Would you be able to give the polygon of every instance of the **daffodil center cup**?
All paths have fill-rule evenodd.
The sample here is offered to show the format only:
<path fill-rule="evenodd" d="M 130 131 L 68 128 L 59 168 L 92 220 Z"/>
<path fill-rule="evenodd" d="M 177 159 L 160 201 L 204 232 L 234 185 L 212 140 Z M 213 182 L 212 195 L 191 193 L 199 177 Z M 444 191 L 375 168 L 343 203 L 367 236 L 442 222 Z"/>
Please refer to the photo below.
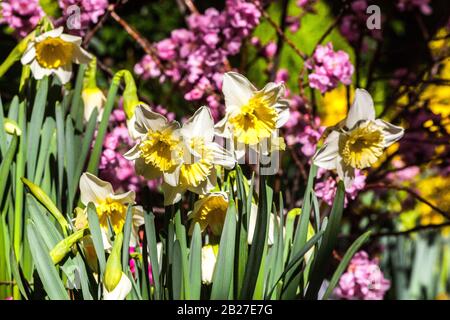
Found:
<path fill-rule="evenodd" d="M 259 143 L 264 138 L 269 138 L 276 128 L 277 111 L 271 106 L 269 104 L 263 96 L 256 95 L 250 99 L 246 105 L 242 106 L 237 114 L 231 117 L 229 121 L 234 130 L 234 134 L 237 138 L 238 142 L 253 145 Z"/>
<path fill-rule="evenodd" d="M 341 155 L 345 164 L 357 169 L 361 169 L 369 167 L 375 163 L 383 153 L 384 143 L 384 137 L 380 128 L 375 123 L 368 121 L 363 123 L 343 136 L 340 142 Z"/>
<path fill-rule="evenodd" d="M 47 69 L 55 69 L 72 63 L 74 47 L 72 43 L 65 41 L 60 38 L 56 37 L 57 38 L 47 38 L 35 44 L 36 54 L 36 59 L 40 66 Z"/>
<path fill-rule="evenodd" d="M 101 227 L 107 230 L 108 228 L 108 217 L 114 230 L 117 233 L 121 231 L 123 227 L 125 221 L 126 215 L 126 209 L 127 209 L 125 205 L 119 202 L 108 197 L 104 200 L 99 203 L 96 207 L 96 209 Z"/>
<path fill-rule="evenodd" d="M 207 148 L 205 144 L 204 139 L 200 137 L 193 137 L 189 142 L 190 152 L 184 152 L 184 162 L 180 170 L 180 182 L 182 186 L 187 187 L 197 187 L 201 183 L 206 180 L 209 175 L 210 175 L 213 168 L 213 154 L 211 150 Z"/>
<path fill-rule="evenodd" d="M 171 170 L 176 164 L 175 155 L 177 149 L 179 145 L 179 140 L 172 136 L 172 130 L 166 130 L 164 131 L 149 131 L 147 135 L 147 139 L 141 142 L 140 148 L 141 156 L 144 160 L 146 164 L 151 164 L 163 172 Z"/>

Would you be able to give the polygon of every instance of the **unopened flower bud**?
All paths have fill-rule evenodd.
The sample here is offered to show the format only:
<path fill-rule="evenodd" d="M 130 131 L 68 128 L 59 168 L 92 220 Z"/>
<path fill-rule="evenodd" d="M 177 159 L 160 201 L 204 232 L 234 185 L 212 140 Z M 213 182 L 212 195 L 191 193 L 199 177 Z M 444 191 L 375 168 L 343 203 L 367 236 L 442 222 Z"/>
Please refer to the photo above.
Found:
<path fill-rule="evenodd" d="M 104 283 L 105 287 L 109 292 L 113 291 L 120 281 L 122 274 L 121 255 L 121 251 L 123 239 L 123 234 L 119 232 L 116 236 L 113 246 L 112 251 L 107 261 L 106 268 L 104 276 Z"/>

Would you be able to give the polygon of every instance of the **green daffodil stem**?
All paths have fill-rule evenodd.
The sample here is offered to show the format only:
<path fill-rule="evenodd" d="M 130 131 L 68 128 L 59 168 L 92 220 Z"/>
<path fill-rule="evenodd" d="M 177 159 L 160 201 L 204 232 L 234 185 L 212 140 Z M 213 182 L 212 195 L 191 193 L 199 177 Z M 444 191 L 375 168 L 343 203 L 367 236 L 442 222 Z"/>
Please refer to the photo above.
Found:
<path fill-rule="evenodd" d="M 122 232 L 117 235 L 113 245 L 112 251 L 107 261 L 105 270 L 104 279 L 104 284 L 107 290 L 110 292 L 115 288 L 120 281 L 122 274 L 121 256 L 121 252 L 123 240 L 123 234 Z"/>
<path fill-rule="evenodd" d="M 50 252 L 50 255 L 54 264 L 58 264 L 60 261 L 64 259 L 67 254 L 71 251 L 72 246 L 83 238 L 86 229 L 83 229 L 79 230 L 62 240 L 57 244 L 55 246 Z"/>
<path fill-rule="evenodd" d="M 60 225 L 65 237 L 67 237 L 67 230 L 69 227 L 68 223 L 62 214 L 53 202 L 41 188 L 30 181 L 24 177 L 21 177 L 21 181 L 25 184 L 30 192 L 35 198 L 37 200 L 53 215 Z"/>
<path fill-rule="evenodd" d="M 35 33 L 34 31 L 31 33 L 18 43 L 16 47 L 14 47 L 14 48 L 0 66 L 0 77 L 2 77 L 9 69 L 15 62 L 20 60 L 27 47 L 29 41 L 33 39 L 35 37 Z"/>

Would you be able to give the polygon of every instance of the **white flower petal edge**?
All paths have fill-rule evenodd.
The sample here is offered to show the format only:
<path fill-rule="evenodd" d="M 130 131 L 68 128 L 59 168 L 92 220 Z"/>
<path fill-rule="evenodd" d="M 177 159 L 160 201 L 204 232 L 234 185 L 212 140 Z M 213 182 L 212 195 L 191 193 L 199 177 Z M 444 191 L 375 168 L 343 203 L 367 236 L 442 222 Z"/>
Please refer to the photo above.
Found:
<path fill-rule="evenodd" d="M 86 206 L 89 202 L 93 202 L 94 204 L 98 204 L 99 200 L 103 200 L 107 197 L 113 195 L 114 193 L 112 186 L 109 182 L 104 181 L 100 179 L 91 173 L 86 172 L 81 175 L 80 181 L 80 192 L 81 202 Z"/>
<path fill-rule="evenodd" d="M 257 90 L 251 82 L 247 78 L 240 74 L 235 72 L 228 72 L 223 75 L 223 79 L 222 90 L 224 95 L 226 108 L 226 113 L 230 113 L 241 106 L 246 104 Z"/>
<path fill-rule="evenodd" d="M 116 287 L 110 292 L 107 291 L 106 287 L 103 287 L 103 300 L 124 300 L 126 297 L 130 292 L 132 288 L 132 286 L 131 282 L 127 276 L 122 272 L 122 275 L 120 280 Z"/>
<path fill-rule="evenodd" d="M 366 90 L 362 89 L 356 89 L 354 101 L 349 111 L 346 119 L 345 124 L 348 129 L 352 129 L 359 121 L 364 120 L 375 120 L 375 112 L 373 100 L 370 94 Z"/>

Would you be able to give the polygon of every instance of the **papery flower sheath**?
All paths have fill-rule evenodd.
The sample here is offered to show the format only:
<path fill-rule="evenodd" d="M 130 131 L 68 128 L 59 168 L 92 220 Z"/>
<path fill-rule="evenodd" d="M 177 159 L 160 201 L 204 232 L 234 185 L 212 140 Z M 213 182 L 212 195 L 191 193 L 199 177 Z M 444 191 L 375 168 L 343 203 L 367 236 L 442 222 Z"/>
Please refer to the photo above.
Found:
<path fill-rule="evenodd" d="M 285 88 L 283 83 L 268 83 L 262 90 L 257 90 L 253 84 L 241 74 L 234 72 L 224 73 L 222 89 L 225 98 L 226 112 L 225 117 L 216 125 L 217 135 L 232 139 L 235 145 L 235 151 L 239 154 L 238 159 L 242 154 L 242 150 L 247 145 L 254 146 L 271 137 L 275 131 L 286 123 L 289 117 L 289 105 L 287 100 L 283 99 L 285 92 Z"/>
<path fill-rule="evenodd" d="M 367 168 L 373 165 L 383 154 L 383 150 L 399 140 L 404 135 L 404 129 L 380 119 L 375 119 L 375 111 L 373 101 L 369 93 L 362 89 L 356 89 L 355 98 L 347 117 L 337 125 L 331 128 L 331 132 L 326 139 L 323 146 L 317 151 L 313 158 L 313 163 L 319 167 L 330 170 L 336 169 L 339 176 L 344 182 L 346 189 L 351 187 L 355 178 L 355 170 Z"/>
<path fill-rule="evenodd" d="M 88 63 L 91 59 L 91 55 L 81 47 L 82 39 L 83 38 L 63 33 L 63 26 L 46 32 L 38 36 L 33 40 L 30 41 L 21 59 L 22 65 L 29 65 L 34 78 L 38 80 L 50 75 L 54 74 L 58 77 L 62 84 L 65 84 L 70 80 L 72 72 L 72 63 L 81 64 Z"/>
<path fill-rule="evenodd" d="M 123 194 L 115 193 L 110 183 L 102 180 L 95 176 L 86 172 L 80 177 L 80 194 L 81 202 L 87 206 L 91 202 L 95 205 L 98 216 L 103 238 L 103 243 L 106 250 L 111 248 L 108 219 L 115 233 L 121 232 L 126 219 L 127 205 L 135 203 L 135 191 L 129 191 Z M 133 206 L 133 223 L 132 236 L 130 240 L 130 245 L 135 245 L 138 237 L 137 230 L 139 226 L 143 224 L 143 211 L 141 206 Z"/>

